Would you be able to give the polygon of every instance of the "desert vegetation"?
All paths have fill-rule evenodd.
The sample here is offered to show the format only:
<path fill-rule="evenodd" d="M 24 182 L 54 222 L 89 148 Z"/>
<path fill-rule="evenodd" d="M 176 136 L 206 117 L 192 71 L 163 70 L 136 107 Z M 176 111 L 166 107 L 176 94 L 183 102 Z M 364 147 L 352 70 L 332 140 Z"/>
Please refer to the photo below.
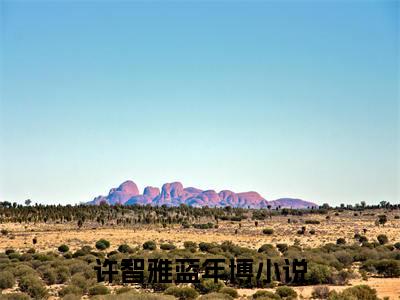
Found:
<path fill-rule="evenodd" d="M 296 210 L 278 208 L 261 210 L 226 208 L 157 207 L 85 206 L 25 206 L 3 203 L 0 207 L 1 250 L 0 257 L 0 299 L 79 299 L 83 298 L 104 299 L 328 299 L 398 299 L 400 280 L 400 233 L 399 207 L 395 205 L 372 207 L 361 206 Z M 121 270 L 121 260 L 126 258 L 141 258 L 145 259 L 166 258 L 174 261 L 178 258 L 196 258 L 200 260 L 200 274 L 204 274 L 203 262 L 209 258 L 221 258 L 227 260 L 222 275 L 218 282 L 201 278 L 198 284 L 165 284 L 146 282 L 142 284 L 122 284 L 120 271 L 111 283 L 97 281 L 95 267 L 98 259 L 102 261 L 108 259 L 117 261 Z M 265 282 L 264 273 L 258 281 L 255 275 L 250 279 L 230 280 L 229 259 L 253 259 L 255 268 L 260 261 L 273 260 L 283 269 L 286 259 L 296 259 L 307 259 L 308 269 L 302 284 L 291 281 L 277 280 L 273 272 L 271 282 Z"/>

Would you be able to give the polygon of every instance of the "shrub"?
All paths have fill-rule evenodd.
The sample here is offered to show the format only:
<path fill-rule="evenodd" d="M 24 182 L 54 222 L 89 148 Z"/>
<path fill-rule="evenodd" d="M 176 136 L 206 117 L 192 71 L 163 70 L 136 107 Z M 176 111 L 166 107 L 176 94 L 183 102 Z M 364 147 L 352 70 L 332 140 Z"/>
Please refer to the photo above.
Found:
<path fill-rule="evenodd" d="M 184 244 L 184 248 L 187 249 L 191 250 L 192 249 L 196 250 L 198 246 L 197 243 L 196 243 L 192 241 L 185 241 Z"/>
<path fill-rule="evenodd" d="M 100 284 L 97 284 L 89 288 L 89 295 L 105 295 L 110 293 L 109 289 L 105 286 Z"/>
<path fill-rule="evenodd" d="M 273 245 L 269 244 L 264 244 L 258 249 L 258 253 L 269 252 L 267 251 L 273 250 L 274 250 L 274 249 Z"/>
<path fill-rule="evenodd" d="M 312 229 L 308 232 L 312 235 L 316 234 L 315 233 L 315 230 L 313 229 Z"/>
<path fill-rule="evenodd" d="M 153 241 L 146 241 L 143 245 L 143 249 L 146 250 L 155 250 L 156 248 L 156 243 Z"/>
<path fill-rule="evenodd" d="M 110 242 L 104 239 L 100 239 L 100 240 L 96 242 L 95 247 L 99 250 L 104 250 L 110 247 Z"/>
<path fill-rule="evenodd" d="M 131 287 L 125 286 L 121 288 L 120 288 L 115 291 L 117 295 L 130 292 L 134 292 L 134 291 Z"/>
<path fill-rule="evenodd" d="M 346 240 L 343 238 L 338 238 L 336 242 L 337 245 L 345 245 L 346 244 Z"/>
<path fill-rule="evenodd" d="M 47 294 L 47 291 L 45 287 L 41 281 L 36 277 L 31 275 L 22 276 L 19 283 L 20 291 L 25 292 L 33 298 L 36 299 L 42 299 L 46 298 Z"/>
<path fill-rule="evenodd" d="M 238 298 L 239 296 L 239 295 L 236 289 L 229 287 L 223 287 L 220 291 L 220 293 L 226 294 L 232 297 L 233 298 Z"/>
<path fill-rule="evenodd" d="M 381 234 L 377 236 L 377 238 L 378 242 L 382 245 L 387 244 L 389 241 L 387 236 L 383 234 Z"/>
<path fill-rule="evenodd" d="M 161 250 L 172 250 L 176 249 L 176 246 L 174 244 L 168 243 L 163 243 L 165 244 L 161 244 L 160 247 Z"/>
<path fill-rule="evenodd" d="M 263 229 L 262 233 L 268 235 L 272 235 L 274 232 L 275 231 L 271 228 L 267 228 Z"/>
<path fill-rule="evenodd" d="M 190 299 L 195 299 L 197 298 L 199 294 L 198 293 L 194 288 L 188 287 L 181 287 L 173 286 L 166 289 L 164 293 L 167 295 L 171 295 L 181 300 Z"/>
<path fill-rule="evenodd" d="M 5 236 L 9 234 L 7 233 L 9 233 L 7 229 L 1 229 L 1 234 Z"/>
<path fill-rule="evenodd" d="M 133 251 L 133 250 L 130 246 L 126 244 L 123 244 L 118 247 L 118 251 L 122 253 L 132 253 Z"/>
<path fill-rule="evenodd" d="M 277 249 L 282 253 L 286 252 L 288 249 L 288 245 L 284 243 L 280 243 L 276 245 Z"/>
<path fill-rule="evenodd" d="M 1 272 L 0 273 L 0 289 L 4 289 L 11 288 L 15 285 L 15 279 L 14 275 L 11 272 L 5 271 Z"/>
<path fill-rule="evenodd" d="M 234 299 L 233 297 L 227 294 L 223 293 L 218 293 L 214 292 L 209 294 L 203 295 L 200 297 L 196 299 L 201 300 L 230 300 Z"/>
<path fill-rule="evenodd" d="M 313 224 L 317 225 L 320 224 L 320 221 L 316 220 L 305 220 L 305 224 Z"/>
<path fill-rule="evenodd" d="M 400 261 L 392 259 L 384 259 L 376 261 L 375 261 L 373 265 L 377 272 L 382 275 L 386 277 L 399 277 L 400 275 Z"/>
<path fill-rule="evenodd" d="M 287 286 L 281 286 L 277 288 L 276 289 L 275 293 L 279 296 L 284 299 L 296 299 L 297 297 L 297 292 L 293 289 Z"/>
<path fill-rule="evenodd" d="M 9 293 L 7 294 L 2 294 L 0 298 L 0 299 L 5 300 L 30 300 L 30 298 L 27 294 L 21 293 Z"/>
<path fill-rule="evenodd" d="M 396 249 L 400 250 L 400 242 L 396 242 L 394 245 L 394 246 Z"/>
<path fill-rule="evenodd" d="M 252 295 L 253 300 L 254 299 L 258 299 L 279 300 L 281 299 L 280 296 L 277 295 L 269 291 L 261 290 L 258 291 Z"/>
<path fill-rule="evenodd" d="M 306 274 L 305 275 L 305 281 L 309 284 L 323 284 L 330 283 L 332 279 L 332 273 L 329 267 L 325 265 L 313 263 L 308 264 L 308 270 Z"/>
<path fill-rule="evenodd" d="M 214 280 L 212 279 L 205 279 L 207 280 L 203 280 L 199 283 L 196 283 L 195 286 L 196 288 L 200 293 L 205 294 L 213 292 L 218 292 L 225 286 L 223 282 L 219 280 L 218 282 L 214 282 Z"/>
<path fill-rule="evenodd" d="M 60 245 L 58 248 L 58 251 L 62 253 L 65 253 L 69 251 L 69 247 L 67 245 L 63 244 L 64 245 Z"/>
<path fill-rule="evenodd" d="M 374 289 L 366 285 L 357 285 L 359 286 L 354 286 L 346 289 L 341 293 L 341 297 L 343 297 L 339 299 L 349 299 L 368 300 L 380 300 L 377 296 L 377 291 Z"/>
<path fill-rule="evenodd" d="M 73 285 L 68 285 L 64 287 L 58 293 L 60 297 L 71 294 L 76 295 L 82 295 L 83 291 L 80 287 Z"/>
<path fill-rule="evenodd" d="M 193 224 L 193 227 L 197 229 L 211 229 L 215 227 L 213 223 L 209 222 L 210 223 L 197 224 Z"/>
<path fill-rule="evenodd" d="M 71 283 L 76 286 L 80 288 L 84 291 L 86 291 L 88 286 L 88 282 L 86 277 L 81 273 L 76 273 L 78 274 L 73 275 L 71 279 Z"/>
<path fill-rule="evenodd" d="M 329 289 L 327 286 L 317 286 L 313 288 L 312 294 L 312 298 L 315 299 L 327 299 L 329 295 L 330 290 Z"/>

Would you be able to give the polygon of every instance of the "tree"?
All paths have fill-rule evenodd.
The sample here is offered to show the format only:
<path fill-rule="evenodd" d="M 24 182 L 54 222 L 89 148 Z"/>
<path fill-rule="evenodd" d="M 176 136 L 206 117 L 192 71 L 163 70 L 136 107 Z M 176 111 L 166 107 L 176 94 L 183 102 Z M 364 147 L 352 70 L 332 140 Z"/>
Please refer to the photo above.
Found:
<path fill-rule="evenodd" d="M 28 206 L 31 204 L 31 200 L 30 199 L 26 199 L 28 200 L 25 200 L 25 205 Z"/>

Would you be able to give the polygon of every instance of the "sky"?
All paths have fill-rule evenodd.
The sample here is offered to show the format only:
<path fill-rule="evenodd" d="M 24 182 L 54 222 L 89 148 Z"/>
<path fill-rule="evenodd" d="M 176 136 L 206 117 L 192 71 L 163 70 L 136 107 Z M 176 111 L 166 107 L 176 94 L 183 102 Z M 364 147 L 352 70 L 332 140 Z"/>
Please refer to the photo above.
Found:
<path fill-rule="evenodd" d="M 399 47 L 399 1 L 81 1 L 18 1 L 0 0 L 0 200 L 22 203 L 29 198 L 33 203 L 66 204 L 88 201 L 129 179 L 137 183 L 141 192 L 146 185 L 161 187 L 164 182 L 182 181 L 183 185 L 216 190 L 228 189 L 238 192 L 255 190 L 268 200 L 284 197 L 293 197 L 332 205 L 360 203 L 400 202 Z"/>

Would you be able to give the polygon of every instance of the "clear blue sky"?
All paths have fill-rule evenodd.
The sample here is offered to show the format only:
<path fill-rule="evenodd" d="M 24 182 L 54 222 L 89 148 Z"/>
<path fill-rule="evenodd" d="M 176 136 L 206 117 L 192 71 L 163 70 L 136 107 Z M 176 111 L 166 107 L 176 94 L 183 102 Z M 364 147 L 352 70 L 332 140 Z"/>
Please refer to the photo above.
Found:
<path fill-rule="evenodd" d="M 23 202 L 27 197 L 38 203 L 76 203 L 89 200 L 128 179 L 134 180 L 141 190 L 147 185 L 159 186 L 163 183 L 178 180 L 186 186 L 241 191 L 255 190 L 269 200 L 281 197 L 297 197 L 321 203 L 339 204 L 361 202 L 376 203 L 382 200 L 396 202 L 400 201 L 399 122 L 399 6 L 398 1 L 219 1 L 142 1 L 54 1 L 50 2 L 1 0 L 1 13 L 0 200 Z"/>

